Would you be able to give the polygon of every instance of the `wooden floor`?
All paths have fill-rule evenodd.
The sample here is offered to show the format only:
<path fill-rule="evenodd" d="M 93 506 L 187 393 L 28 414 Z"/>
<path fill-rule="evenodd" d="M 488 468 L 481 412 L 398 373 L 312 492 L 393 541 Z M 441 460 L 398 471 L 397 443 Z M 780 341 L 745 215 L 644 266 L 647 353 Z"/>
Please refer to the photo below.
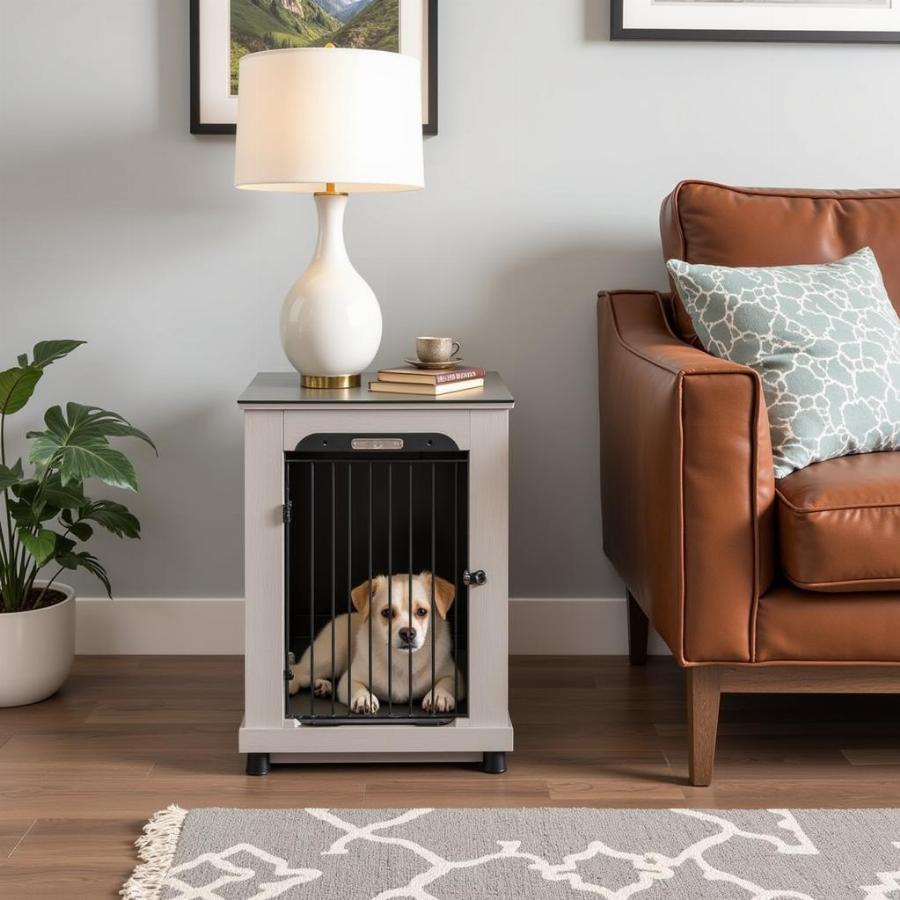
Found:
<path fill-rule="evenodd" d="M 0 711 L 0 895 L 5 899 L 113 897 L 134 863 L 133 841 L 152 812 L 173 802 L 188 808 L 208 805 L 251 807 L 345 806 L 900 806 L 900 701 L 899 697 L 725 696 L 715 778 L 711 789 L 687 786 L 683 676 L 669 659 L 655 658 L 644 668 L 630 668 L 624 658 L 519 658 L 512 661 L 511 706 L 517 745 L 505 776 L 490 776 L 463 765 L 276 767 L 268 778 L 246 778 L 237 748 L 236 729 L 241 717 L 241 659 L 232 657 L 79 658 L 70 681 L 59 695 L 34 707 Z"/>

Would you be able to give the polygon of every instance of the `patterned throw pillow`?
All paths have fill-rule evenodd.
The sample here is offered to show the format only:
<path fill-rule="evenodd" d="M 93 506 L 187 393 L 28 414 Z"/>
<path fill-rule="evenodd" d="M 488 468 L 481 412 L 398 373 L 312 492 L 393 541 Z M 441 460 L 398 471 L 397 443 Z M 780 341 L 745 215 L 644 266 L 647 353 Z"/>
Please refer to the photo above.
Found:
<path fill-rule="evenodd" d="M 667 265 L 704 348 L 713 355 L 753 367 L 761 376 L 771 429 L 775 471 L 778 478 L 816 462 L 856 453 L 900 449 L 900 320 L 890 302 L 873 252 L 867 247 L 834 263 L 760 268 L 732 268 L 670 260 Z"/>

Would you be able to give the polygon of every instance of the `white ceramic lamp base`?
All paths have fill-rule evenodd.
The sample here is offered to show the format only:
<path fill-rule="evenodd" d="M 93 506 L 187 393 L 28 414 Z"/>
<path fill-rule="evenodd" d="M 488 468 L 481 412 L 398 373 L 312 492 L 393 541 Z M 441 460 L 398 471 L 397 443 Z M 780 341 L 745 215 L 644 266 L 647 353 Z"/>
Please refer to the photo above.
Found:
<path fill-rule="evenodd" d="M 314 388 L 345 388 L 359 385 L 361 372 L 367 369 L 378 351 L 382 334 L 382 318 L 379 304 L 372 289 L 351 264 L 344 244 L 343 221 L 348 195 L 336 193 L 316 193 L 319 229 L 316 250 L 309 266 L 293 285 L 283 303 L 280 324 L 282 345 L 289 360 L 301 375 L 302 385 Z"/>

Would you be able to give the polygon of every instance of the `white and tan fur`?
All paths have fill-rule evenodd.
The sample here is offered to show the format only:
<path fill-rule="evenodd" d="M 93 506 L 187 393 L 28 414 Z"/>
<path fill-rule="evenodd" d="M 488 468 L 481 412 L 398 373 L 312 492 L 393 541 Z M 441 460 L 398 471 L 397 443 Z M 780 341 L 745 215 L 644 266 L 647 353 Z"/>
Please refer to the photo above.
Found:
<path fill-rule="evenodd" d="M 450 631 L 446 618 L 455 598 L 455 587 L 449 582 L 425 570 L 411 578 L 408 574 L 392 575 L 389 590 L 388 577 L 380 575 L 355 587 L 350 594 L 356 612 L 340 615 L 322 629 L 294 667 L 290 687 L 291 694 L 310 687 L 310 664 L 312 656 L 314 691 L 320 697 L 329 697 L 334 689 L 331 678 L 337 676 L 336 699 L 356 713 L 374 713 L 388 696 L 394 702 L 408 702 L 410 698 L 410 663 L 412 672 L 412 700 L 420 699 L 423 711 L 450 712 L 465 695 L 464 683 L 453 658 Z M 432 629 L 435 683 L 432 689 Z M 391 677 L 388 686 L 389 644 Z M 435 610 L 431 609 L 432 581 Z M 371 693 L 368 687 L 371 657 Z M 334 644 L 334 662 L 332 666 L 332 640 Z M 454 698 L 454 681 L 458 692 Z"/>

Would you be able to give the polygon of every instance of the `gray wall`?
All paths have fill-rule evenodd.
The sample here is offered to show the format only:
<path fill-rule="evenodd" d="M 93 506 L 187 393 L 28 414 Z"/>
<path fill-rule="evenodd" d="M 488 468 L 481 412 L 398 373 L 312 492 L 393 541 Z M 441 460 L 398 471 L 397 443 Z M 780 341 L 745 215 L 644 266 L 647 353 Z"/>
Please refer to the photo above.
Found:
<path fill-rule="evenodd" d="M 614 596 L 622 590 L 600 550 L 594 296 L 598 288 L 663 286 L 657 227 L 658 202 L 680 177 L 701 177 L 742 184 L 883 187 L 900 183 L 900 109 L 896 102 L 900 58 L 896 47 L 608 43 L 606 4 L 597 0 L 442 0 L 440 28 L 440 135 L 426 142 L 427 191 L 415 195 L 353 197 L 346 227 L 352 258 L 381 299 L 386 322 L 379 364 L 396 363 L 417 333 L 450 333 L 462 340 L 466 359 L 500 369 L 519 399 L 512 418 L 512 593 L 516 596 Z M 161 458 L 135 447 L 143 491 L 132 503 L 145 525 L 142 544 L 101 541 L 97 551 L 108 561 L 118 596 L 235 596 L 241 593 L 241 419 L 233 400 L 257 370 L 286 369 L 275 329 L 281 298 L 311 253 L 316 218 L 309 198 L 235 192 L 230 186 L 233 139 L 191 137 L 187 132 L 188 32 L 187 0 L 0 0 L 0 359 L 6 365 L 38 338 L 85 337 L 90 345 L 47 372 L 37 406 L 74 398 L 118 409 L 157 437 Z"/>

